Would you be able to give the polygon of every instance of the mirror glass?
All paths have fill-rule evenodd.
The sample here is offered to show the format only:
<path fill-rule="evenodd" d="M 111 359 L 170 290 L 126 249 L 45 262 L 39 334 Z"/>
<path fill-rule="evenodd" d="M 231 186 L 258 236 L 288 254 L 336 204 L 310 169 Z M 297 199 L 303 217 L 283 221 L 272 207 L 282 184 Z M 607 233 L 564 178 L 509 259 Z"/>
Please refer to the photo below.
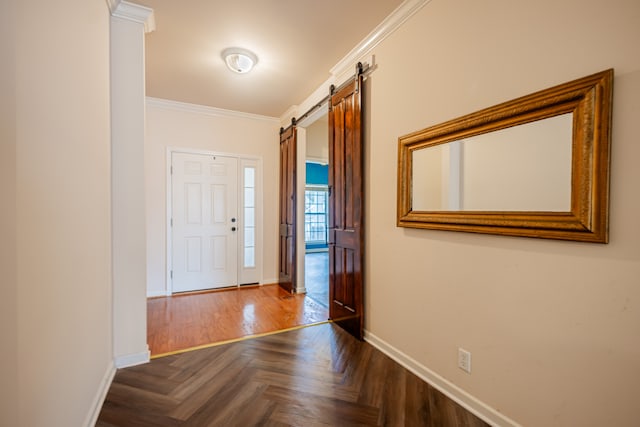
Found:
<path fill-rule="evenodd" d="M 613 84 L 613 69 L 604 71 L 509 101 L 399 137 L 398 141 L 397 226 L 402 227 L 507 235 L 604 243 L 608 242 L 609 196 L 609 162 Z"/>
<path fill-rule="evenodd" d="M 536 211 L 569 212 L 571 208 L 571 165 L 573 113 L 566 113 L 561 115 L 437 145 L 422 147 L 412 151 L 412 185 L 413 209 L 417 211 Z"/>

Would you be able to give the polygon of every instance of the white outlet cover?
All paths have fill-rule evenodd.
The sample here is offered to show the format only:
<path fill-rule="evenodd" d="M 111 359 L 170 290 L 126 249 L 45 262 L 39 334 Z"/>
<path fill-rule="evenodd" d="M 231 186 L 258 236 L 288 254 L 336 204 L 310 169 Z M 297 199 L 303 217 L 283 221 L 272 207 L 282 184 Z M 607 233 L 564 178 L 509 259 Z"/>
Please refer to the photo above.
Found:
<path fill-rule="evenodd" d="M 468 351 L 462 348 L 458 348 L 458 367 L 466 372 L 470 374 L 471 372 L 471 353 Z"/>

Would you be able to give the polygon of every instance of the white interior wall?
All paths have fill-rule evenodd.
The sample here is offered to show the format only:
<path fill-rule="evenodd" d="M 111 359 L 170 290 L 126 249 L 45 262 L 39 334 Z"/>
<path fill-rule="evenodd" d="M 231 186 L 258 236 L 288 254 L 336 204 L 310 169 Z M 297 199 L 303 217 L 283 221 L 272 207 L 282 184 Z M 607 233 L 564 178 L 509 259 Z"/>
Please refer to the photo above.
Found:
<path fill-rule="evenodd" d="M 324 164 L 328 163 L 328 113 L 320 116 L 306 126 L 298 126 L 297 131 L 297 210 L 297 280 L 297 293 L 306 293 L 305 274 L 306 265 L 305 262 L 306 247 L 305 236 L 305 200 L 306 178 L 306 161 L 321 163 Z"/>
<path fill-rule="evenodd" d="M 167 248 L 166 237 L 166 183 L 167 147 L 203 150 L 262 158 L 263 200 L 263 262 L 262 283 L 277 283 L 278 205 L 279 148 L 278 143 L 279 120 L 267 117 L 250 115 L 156 99 L 147 99 L 147 132 L 145 144 L 145 180 L 147 223 L 147 296 L 166 295 Z"/>
<path fill-rule="evenodd" d="M 15 111 L 16 231 L 16 308 L 10 311 L 17 312 L 17 362 L 10 365 L 18 377 L 18 387 L 11 381 L 1 384 L 14 394 L 12 412 L 20 417 L 5 425 L 30 427 L 87 425 L 106 377 L 112 372 L 111 251 L 110 198 L 109 9 L 104 1 L 79 1 L 57 2 L 36 0 L 27 2 L 15 2 L 15 64 L 15 81 Z M 3 353 L 14 345 L 3 340 Z"/>
<path fill-rule="evenodd" d="M 464 210 L 543 211 L 567 212 L 571 210 L 571 196 L 572 114 L 565 114 L 555 117 L 465 139 L 462 144 L 463 158 L 463 199 L 462 206 Z"/>
<path fill-rule="evenodd" d="M 378 65 L 368 80 L 366 159 L 366 327 L 370 339 L 376 338 L 414 361 L 423 370 L 439 376 L 459 397 L 475 398 L 518 423 L 533 426 L 573 426 L 636 425 L 635 400 L 639 393 L 640 357 L 640 227 L 640 205 L 635 184 L 640 181 L 636 124 L 640 108 L 640 58 L 637 54 L 637 43 L 640 38 L 640 3 L 620 0 L 604 4 L 593 0 L 544 1 L 523 3 L 504 0 L 477 2 L 459 1 L 431 2 L 373 51 Z M 611 67 L 615 68 L 611 185 L 610 243 L 606 245 L 399 228 L 395 227 L 397 137 L 477 110 Z M 455 366 L 458 346 L 472 352 L 473 368 L 470 376 Z"/>
<path fill-rule="evenodd" d="M 325 114 L 305 128 L 306 132 L 306 159 L 310 161 L 328 164 L 328 114 Z"/>

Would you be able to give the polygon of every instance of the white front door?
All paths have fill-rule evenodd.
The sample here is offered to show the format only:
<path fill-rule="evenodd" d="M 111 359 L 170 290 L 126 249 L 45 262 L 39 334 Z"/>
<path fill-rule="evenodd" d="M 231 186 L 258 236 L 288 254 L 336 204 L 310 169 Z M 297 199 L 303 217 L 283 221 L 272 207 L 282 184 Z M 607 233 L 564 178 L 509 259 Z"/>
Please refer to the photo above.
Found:
<path fill-rule="evenodd" d="M 172 207 L 172 293 L 215 288 L 238 285 L 237 255 L 238 251 L 238 206 L 237 200 L 238 192 L 238 158 L 215 155 L 195 154 L 173 152 L 171 157 L 172 167 Z"/>

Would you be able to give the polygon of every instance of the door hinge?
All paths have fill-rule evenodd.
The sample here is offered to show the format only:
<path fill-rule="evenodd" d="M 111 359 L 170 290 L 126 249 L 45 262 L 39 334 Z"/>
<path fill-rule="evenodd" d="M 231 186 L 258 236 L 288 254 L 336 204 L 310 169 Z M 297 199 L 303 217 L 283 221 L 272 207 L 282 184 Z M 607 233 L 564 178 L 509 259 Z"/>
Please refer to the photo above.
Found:
<path fill-rule="evenodd" d="M 170 273 L 170 277 L 172 280 L 173 276 L 173 272 L 171 269 Z"/>
<path fill-rule="evenodd" d="M 173 167 L 171 164 L 170 169 L 170 173 L 172 176 L 173 172 Z"/>
<path fill-rule="evenodd" d="M 173 218 L 171 218 L 170 221 L 170 226 L 173 227 Z"/>

